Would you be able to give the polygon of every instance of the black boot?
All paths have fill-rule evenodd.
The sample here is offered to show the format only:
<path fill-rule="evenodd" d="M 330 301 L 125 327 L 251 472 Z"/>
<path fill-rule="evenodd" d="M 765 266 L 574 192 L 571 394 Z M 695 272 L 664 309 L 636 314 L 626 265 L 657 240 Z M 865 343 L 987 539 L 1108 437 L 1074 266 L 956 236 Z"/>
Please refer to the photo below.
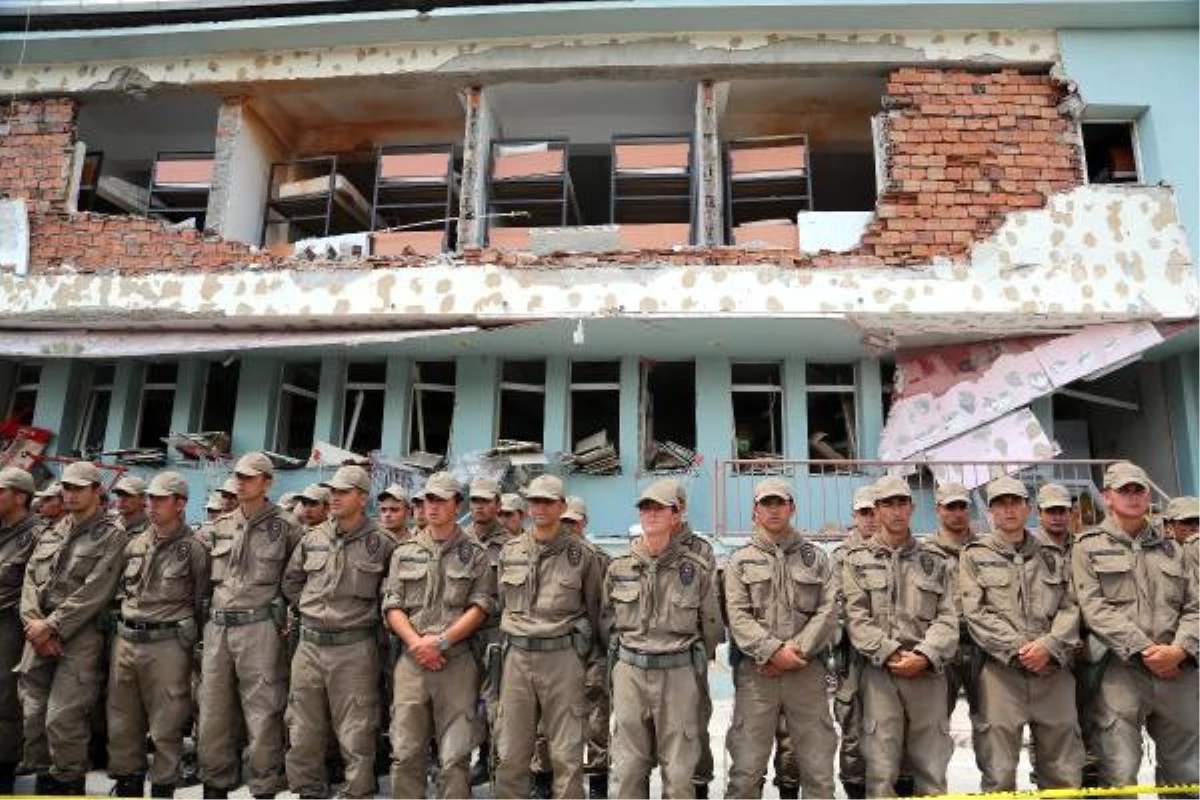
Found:
<path fill-rule="evenodd" d="M 56 795 L 61 793 L 61 787 L 59 782 L 47 773 L 40 773 L 36 775 L 35 784 L 35 789 L 34 793 L 37 795 Z"/>
<path fill-rule="evenodd" d="M 219 788 L 205 784 L 203 787 L 203 798 L 215 800 L 226 800 L 228 797 L 228 790 Z"/>
<path fill-rule="evenodd" d="M 913 776 L 901 775 L 895 782 L 894 787 L 895 795 L 900 798 L 911 797 L 915 794 L 915 782 Z"/>
<path fill-rule="evenodd" d="M 14 793 L 14 789 L 17 763 L 13 762 L 0 762 L 0 795 L 10 795 Z"/>
<path fill-rule="evenodd" d="M 702 783 L 694 782 L 693 784 L 696 800 L 706 800 L 709 796 L 709 787 L 708 783 Z"/>
<path fill-rule="evenodd" d="M 59 794 L 63 796 L 86 796 L 86 778 L 82 778 L 70 781 L 58 781 Z"/>
<path fill-rule="evenodd" d="M 112 792 L 113 796 L 125 798 L 141 797 L 145 796 L 145 774 L 135 774 L 137 775 L 115 776 L 116 784 Z"/>
<path fill-rule="evenodd" d="M 799 796 L 799 785 L 782 785 L 778 787 L 779 798 L 782 800 L 798 800 Z"/>
<path fill-rule="evenodd" d="M 151 787 L 150 797 L 155 798 L 173 798 L 175 793 L 176 785 L 173 783 L 153 783 Z"/>
<path fill-rule="evenodd" d="M 866 790 L 865 783 L 849 782 L 843 782 L 843 786 L 848 800 L 864 800 L 866 797 Z"/>
<path fill-rule="evenodd" d="M 553 772 L 540 771 L 532 773 L 530 797 L 534 800 L 548 800 L 553 797 Z"/>
<path fill-rule="evenodd" d="M 607 773 L 596 773 L 588 776 L 588 797 L 592 800 L 607 800 L 608 794 L 608 777 Z"/>

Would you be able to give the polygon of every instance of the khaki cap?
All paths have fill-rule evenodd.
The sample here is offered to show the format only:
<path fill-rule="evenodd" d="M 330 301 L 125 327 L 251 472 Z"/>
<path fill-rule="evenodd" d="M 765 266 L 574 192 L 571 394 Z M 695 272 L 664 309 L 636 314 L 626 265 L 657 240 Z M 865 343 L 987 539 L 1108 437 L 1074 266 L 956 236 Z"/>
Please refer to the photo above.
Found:
<path fill-rule="evenodd" d="M 529 485 L 524 489 L 523 494 L 526 499 L 540 499 L 565 500 L 565 489 L 562 480 L 552 475 L 541 475 L 531 481 Z"/>
<path fill-rule="evenodd" d="M 470 481 L 469 497 L 473 499 L 499 499 L 500 495 L 500 487 L 498 482 L 490 478 L 480 477 Z"/>
<path fill-rule="evenodd" d="M 100 470 L 90 462 L 80 461 L 69 463 L 64 470 L 61 483 L 65 485 L 76 486 L 101 485 L 102 481 Z"/>
<path fill-rule="evenodd" d="M 1037 494 L 1037 504 L 1040 509 L 1061 508 L 1071 508 L 1072 502 L 1070 493 L 1062 484 L 1048 483 L 1040 487 Z"/>
<path fill-rule="evenodd" d="M 578 522 L 587 518 L 588 514 L 587 505 L 583 498 L 576 496 L 570 496 L 566 499 L 567 509 L 560 515 L 560 519 L 569 520 Z"/>
<path fill-rule="evenodd" d="M 1194 496 L 1183 496 L 1174 498 L 1169 502 L 1163 515 L 1164 519 L 1168 521 L 1174 521 L 1200 518 L 1200 501 Z"/>
<path fill-rule="evenodd" d="M 666 479 L 668 483 L 674 484 L 676 494 L 677 506 L 681 511 L 685 510 L 687 506 L 687 493 L 682 483 L 673 479 Z"/>
<path fill-rule="evenodd" d="M 874 508 L 876 496 L 874 486 L 869 485 L 860 487 L 854 491 L 852 502 L 852 511 L 860 511 Z"/>
<path fill-rule="evenodd" d="M 777 478 L 768 478 L 754 485 L 754 501 L 757 502 L 769 497 L 776 497 L 791 501 L 793 501 L 794 497 L 792 487 L 784 480 Z"/>
<path fill-rule="evenodd" d="M 35 485 L 32 477 L 29 472 L 19 468 L 13 467 L 8 467 L 0 470 L 0 487 L 7 488 L 23 492 L 29 495 L 33 495 L 35 491 Z"/>
<path fill-rule="evenodd" d="M 278 505 L 287 508 L 289 508 L 297 502 L 299 497 L 298 493 L 289 491 L 282 494 L 279 498 Z"/>
<path fill-rule="evenodd" d="M 309 484 L 299 495 L 299 499 L 326 505 L 328 505 L 330 498 L 329 490 L 325 486 L 318 484 Z"/>
<path fill-rule="evenodd" d="M 146 491 L 146 484 L 144 480 L 138 477 L 126 475 L 118 480 L 113 489 L 113 494 L 124 495 L 143 495 Z"/>
<path fill-rule="evenodd" d="M 519 494 L 513 493 L 506 493 L 501 495 L 500 508 L 500 512 L 507 512 L 524 513 L 525 509 L 525 505 Z"/>
<path fill-rule="evenodd" d="M 49 484 L 43 489 L 37 492 L 35 496 L 38 498 L 43 499 L 61 496 L 62 492 L 62 486 L 60 482 L 54 481 Z"/>
<path fill-rule="evenodd" d="M 668 479 L 662 479 L 651 484 L 642 491 L 635 505 L 639 506 L 645 502 L 652 502 L 662 506 L 667 506 L 679 509 L 678 482 Z"/>
<path fill-rule="evenodd" d="M 406 505 L 410 505 L 410 499 L 406 490 L 398 484 L 391 484 L 383 491 L 377 495 L 376 499 L 381 502 L 386 499 L 393 499 Z"/>
<path fill-rule="evenodd" d="M 1149 490 L 1150 486 L 1149 479 L 1145 471 L 1140 467 L 1127 461 L 1113 463 L 1107 468 L 1104 478 L 1104 488 L 1119 488 L 1131 484 L 1137 484 Z"/>
<path fill-rule="evenodd" d="M 370 476 L 363 467 L 352 465 L 339 467 L 330 480 L 321 482 L 321 486 L 329 489 L 342 491 L 356 489 L 365 493 L 370 493 Z"/>
<path fill-rule="evenodd" d="M 953 502 L 964 502 L 969 504 L 970 498 L 968 489 L 963 485 L 956 483 L 947 483 L 938 486 L 935 493 L 935 497 L 937 505 L 946 505 Z"/>
<path fill-rule="evenodd" d="M 263 475 L 274 477 L 274 465 L 268 456 L 261 452 L 251 452 L 242 456 L 237 462 L 234 469 L 235 475 L 242 475 L 252 477 Z"/>
<path fill-rule="evenodd" d="M 187 482 L 179 473 L 172 471 L 164 471 L 154 476 L 145 492 L 151 496 L 158 497 L 172 496 L 184 498 L 189 497 L 189 487 Z"/>
<path fill-rule="evenodd" d="M 912 498 L 912 493 L 907 481 L 899 476 L 889 475 L 881 478 L 874 484 L 875 500 L 876 504 L 883 500 L 896 497 Z"/>
<path fill-rule="evenodd" d="M 1001 496 L 1013 496 L 1023 499 L 1029 499 L 1028 491 L 1022 482 L 1009 476 L 1001 476 L 988 483 L 986 489 L 987 501 L 989 505 Z"/>
<path fill-rule="evenodd" d="M 218 491 L 214 491 L 209 493 L 205 506 L 205 510 L 216 511 L 223 511 L 225 507 L 223 495 Z"/>
<path fill-rule="evenodd" d="M 230 476 L 224 481 L 222 485 L 217 491 L 222 494 L 236 497 L 237 493 L 237 486 L 236 477 Z"/>
<path fill-rule="evenodd" d="M 422 498 L 431 495 L 444 499 L 453 498 L 462 494 L 462 489 L 460 483 L 453 473 L 446 471 L 442 471 L 430 475 L 421 493 Z"/>

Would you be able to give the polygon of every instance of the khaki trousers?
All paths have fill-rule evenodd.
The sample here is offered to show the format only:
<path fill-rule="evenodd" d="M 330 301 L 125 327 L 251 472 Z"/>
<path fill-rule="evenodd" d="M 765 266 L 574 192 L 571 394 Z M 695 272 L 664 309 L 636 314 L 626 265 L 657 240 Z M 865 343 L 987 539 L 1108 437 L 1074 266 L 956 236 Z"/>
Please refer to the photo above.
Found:
<path fill-rule="evenodd" d="M 443 798 L 471 797 L 469 778 L 471 753 L 478 742 L 480 730 L 477 717 L 477 694 L 481 680 L 478 664 L 468 648 L 449 658 L 441 671 L 431 671 L 421 667 L 410 654 L 405 653 L 397 662 L 394 673 L 392 717 L 390 735 L 393 748 L 391 775 L 391 796 L 397 798 L 425 798 L 431 737 L 436 740 L 439 763 L 437 795 Z"/>
<path fill-rule="evenodd" d="M 648 798 L 651 771 L 659 767 L 664 797 L 694 798 L 693 776 L 701 752 L 699 734 L 701 711 L 697 702 L 697 676 L 691 665 L 662 669 L 644 669 L 619 661 L 613 668 L 613 720 L 611 744 L 613 796 L 617 798 Z"/>
<path fill-rule="evenodd" d="M 911 679 L 895 678 L 886 669 L 867 664 L 863 667 L 862 680 L 863 710 L 863 731 L 862 750 L 866 765 L 867 797 L 892 797 L 902 761 L 911 772 L 917 795 L 945 794 L 946 788 L 946 771 L 953 748 L 946 711 L 947 688 L 944 675 L 926 673 Z"/>
<path fill-rule="evenodd" d="M 1080 784 L 1084 755 L 1076 711 L 1074 679 L 1070 671 L 1060 669 L 1047 676 L 1042 677 L 990 660 L 982 668 L 979 680 L 979 707 L 980 733 L 986 742 L 981 786 L 984 792 L 1015 791 L 1017 769 L 1024 727 L 1029 724 L 1036 749 L 1034 761 L 1039 788 L 1077 788 Z"/>
<path fill-rule="evenodd" d="M 825 673 L 819 661 L 805 668 L 774 677 L 762 676 L 753 662 L 743 659 L 734 672 L 735 692 L 733 722 L 726 740 L 731 759 L 726 797 L 761 798 L 764 778 L 775 742 L 781 714 L 785 717 L 787 730 L 797 732 L 797 746 L 794 753 L 799 772 L 799 782 L 804 797 L 834 797 L 834 762 L 837 750 L 837 741 L 825 685 Z"/>
<path fill-rule="evenodd" d="M 241 626 L 223 626 L 210 622 L 205 626 L 200 697 L 200 716 L 198 730 L 198 760 L 201 779 L 207 785 L 220 789 L 233 789 L 238 779 L 243 724 L 248 743 L 248 786 L 252 794 L 275 793 L 284 789 L 284 712 L 287 701 L 286 641 L 271 620 L 264 620 Z"/>
<path fill-rule="evenodd" d="M 861 741 L 863 717 L 862 711 L 861 678 L 864 667 L 860 659 L 854 658 L 850 663 L 847 675 L 841 682 L 835 695 L 834 704 L 834 712 L 840 730 L 839 761 L 839 777 L 843 785 L 852 784 L 866 784 L 866 766 L 862 754 Z"/>
<path fill-rule="evenodd" d="M 610 763 L 610 732 L 611 700 L 605 660 L 598 659 L 588 667 L 585 691 L 588 707 L 584 770 L 588 774 L 608 774 Z"/>
<path fill-rule="evenodd" d="M 329 796 L 325 758 L 332 740 L 336 742 L 344 762 L 345 782 L 341 797 L 372 797 L 375 790 L 374 762 L 379 716 L 379 652 L 374 636 L 353 643 L 334 645 L 320 645 L 300 639 L 292 663 L 287 715 L 290 746 L 286 756 L 286 769 L 289 788 L 300 795 Z"/>
<path fill-rule="evenodd" d="M 24 637 L 23 628 L 16 606 L 0 611 L 0 763 L 15 764 L 22 759 L 22 712 L 18 689 L 18 674 L 13 671 L 19 662 L 24 648 Z"/>
<path fill-rule="evenodd" d="M 59 782 L 71 782 L 85 779 L 88 767 L 88 745 L 91 734 L 91 714 L 96 702 L 102 678 L 100 667 L 104 637 L 95 627 L 87 626 L 64 644 L 65 656 L 53 659 L 33 658 L 32 664 L 19 677 L 18 684 L 23 710 L 23 728 L 25 747 L 25 763 L 39 773 L 46 773 Z"/>
<path fill-rule="evenodd" d="M 573 649 L 544 652 L 530 652 L 510 647 L 505 658 L 495 733 L 498 761 L 495 777 L 496 798 L 519 798 L 527 795 L 535 739 L 539 723 L 548 741 L 554 781 L 553 793 L 556 798 L 577 798 L 583 796 L 583 776 L 582 765 L 587 705 L 584 695 L 584 663 Z"/>
<path fill-rule="evenodd" d="M 108 723 L 108 770 L 115 778 L 147 773 L 145 739 L 148 732 L 154 745 L 154 755 L 148 774 L 150 782 L 155 784 L 176 783 L 179 778 L 184 724 L 191 711 L 191 688 L 192 654 L 175 638 L 147 643 L 132 643 L 115 635 L 108 685 L 106 708 Z"/>

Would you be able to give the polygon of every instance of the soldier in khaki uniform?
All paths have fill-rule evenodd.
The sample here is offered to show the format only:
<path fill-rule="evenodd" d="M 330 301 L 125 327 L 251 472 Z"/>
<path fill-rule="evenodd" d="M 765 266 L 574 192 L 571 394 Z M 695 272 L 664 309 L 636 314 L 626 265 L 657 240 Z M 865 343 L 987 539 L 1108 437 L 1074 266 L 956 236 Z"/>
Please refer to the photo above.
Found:
<path fill-rule="evenodd" d="M 1069 491 L 1062 485 L 1054 483 L 1046 483 L 1039 488 L 1036 499 L 1039 517 L 1039 527 L 1035 533 L 1044 542 L 1056 545 L 1066 554 L 1069 565 L 1070 553 L 1074 540 L 1070 530 L 1072 501 Z"/>
<path fill-rule="evenodd" d="M 732 759 L 726 797 L 759 798 L 777 723 L 782 714 L 800 746 L 795 749 L 803 797 L 834 797 L 834 759 L 838 743 L 826 695 L 823 651 L 833 643 L 837 630 L 837 582 L 831 558 L 790 526 L 795 507 L 792 487 L 779 479 L 766 479 L 754 487 L 755 527 L 750 543 L 733 553 L 724 574 L 726 611 L 732 639 L 739 655 L 734 673 L 735 697 L 733 724 L 726 741 Z"/>
<path fill-rule="evenodd" d="M 329 520 L 331 495 L 329 489 L 319 484 L 309 484 L 297 497 L 296 518 L 307 531 L 322 524 Z"/>
<path fill-rule="evenodd" d="M 63 502 L 62 493 L 62 486 L 60 482 L 54 481 L 42 490 L 35 494 L 36 506 L 36 512 L 47 527 L 53 527 L 66 513 Z"/>
<path fill-rule="evenodd" d="M 133 538 L 146 530 L 150 523 L 146 513 L 146 483 L 140 478 L 128 475 L 118 480 L 112 492 L 115 497 L 115 507 L 128 537 Z"/>
<path fill-rule="evenodd" d="M 149 498 L 149 528 L 129 540 L 123 554 L 119 589 L 120 615 L 114 643 L 107 698 L 108 738 L 108 770 L 116 782 L 115 794 L 119 797 L 143 797 L 147 770 L 145 739 L 149 733 L 155 751 L 149 774 L 153 797 L 172 797 L 180 774 L 184 725 L 191 712 L 192 651 L 199 637 L 202 605 L 209 592 L 210 566 L 208 552 L 186 525 L 188 483 L 176 472 L 163 472 L 155 476 L 145 493 Z"/>
<path fill-rule="evenodd" d="M 395 666 L 392 720 L 393 763 L 391 773 L 391 796 L 399 798 L 425 798 L 430 739 L 435 738 L 440 765 L 437 792 L 440 798 L 470 797 L 469 772 L 471 752 L 478 740 L 477 703 L 480 675 L 471 640 L 494 606 L 494 576 L 485 547 L 454 522 L 463 493 L 456 478 L 449 471 L 430 475 L 422 494 L 427 520 L 425 528 L 413 538 L 399 545 L 393 554 L 382 604 L 388 628 L 403 643 L 403 654 Z"/>
<path fill-rule="evenodd" d="M 862 677 L 863 711 L 863 751 L 866 761 L 867 797 L 891 797 L 902 762 L 912 771 L 915 791 L 920 794 L 940 794 L 946 791 L 946 770 L 952 750 L 945 699 L 948 693 L 943 670 L 956 654 L 959 635 L 955 591 L 951 582 L 952 570 L 939 550 L 915 539 L 909 526 L 913 509 L 911 491 L 903 478 L 888 476 L 876 483 L 876 513 L 881 526 L 875 537 L 844 555 L 843 577 L 848 631 L 852 643 L 865 660 Z"/>
<path fill-rule="evenodd" d="M 280 592 L 280 581 L 291 553 L 303 533 L 299 526 L 266 496 L 273 479 L 273 464 L 264 453 L 254 452 L 245 455 L 234 465 L 240 506 L 202 529 L 198 535 L 210 552 L 213 590 L 210 618 L 204 629 L 198 736 L 198 760 L 205 797 L 222 798 L 238 783 L 241 735 L 243 724 L 247 739 L 248 787 L 256 797 L 271 797 L 283 788 L 283 715 L 287 703 L 286 604 Z"/>
<path fill-rule="evenodd" d="M 497 798 L 524 797 L 528 787 L 534 742 L 539 721 L 549 741 L 555 797 L 581 797 L 583 793 L 582 767 L 586 709 L 584 690 L 586 665 L 596 656 L 598 622 L 603 588 L 599 562 L 591 550 L 562 530 L 559 519 L 566 506 L 562 480 L 545 474 L 533 480 L 525 491 L 534 525 L 531 531 L 509 540 L 501 550 L 499 584 L 504 655 L 495 738 L 499 758 L 494 783 Z"/>
<path fill-rule="evenodd" d="M 206 513 L 205 522 L 211 522 L 227 511 L 223 496 L 218 492 L 215 491 L 208 494 L 205 505 L 205 511 Z"/>
<path fill-rule="evenodd" d="M 299 614 L 299 641 L 291 666 L 287 722 L 291 745 L 285 757 L 289 788 L 302 797 L 330 797 L 325 757 L 332 737 L 345 761 L 344 797 L 371 797 L 375 790 L 374 767 L 379 719 L 379 653 L 377 641 L 380 619 L 378 604 L 388 562 L 395 544 L 365 513 L 370 491 L 370 476 L 360 466 L 342 466 L 322 487 L 330 493 L 331 519 L 309 528 L 291 555 L 282 580 L 282 593 Z"/>
<path fill-rule="evenodd" d="M 407 540 L 413 535 L 408 526 L 408 520 L 411 507 L 411 503 L 407 492 L 397 484 L 391 484 L 384 491 L 378 494 L 376 498 L 379 515 L 379 526 L 397 543 Z"/>
<path fill-rule="evenodd" d="M 1185 496 L 1171 499 L 1164 512 L 1163 517 L 1168 533 L 1181 545 L 1184 555 L 1184 563 L 1189 575 L 1195 575 L 1200 561 L 1200 500 L 1193 496 Z"/>
<path fill-rule="evenodd" d="M 1069 667 L 1078 638 L 1079 612 L 1070 591 L 1069 576 L 1061 549 L 1030 534 L 1024 527 L 1030 511 L 1027 491 L 1021 481 L 1005 476 L 989 482 L 986 492 L 994 532 L 964 547 L 959 578 L 963 618 L 975 643 L 987 654 L 978 678 L 978 711 L 986 746 L 981 788 L 983 792 L 1014 791 L 1024 726 L 1028 725 L 1035 741 L 1037 784 L 1040 788 L 1078 788 L 1084 757 L 1075 704 L 1075 683 Z"/>
<path fill-rule="evenodd" d="M 716 575 L 704 558 L 693 553 L 676 533 L 682 520 L 675 487 L 662 480 L 643 491 L 637 503 L 643 534 L 632 542 L 630 552 L 613 560 L 605 578 L 606 624 L 616 659 L 611 675 L 614 716 L 611 756 L 616 798 L 648 797 L 651 771 L 658 766 L 665 796 L 688 799 L 694 796 L 693 774 L 700 752 L 698 732 L 702 716 L 696 702 L 700 680 L 705 680 L 708 652 L 716 648 L 721 622 L 716 605 Z"/>
<path fill-rule="evenodd" d="M 235 510 L 239 504 L 238 500 L 237 481 L 233 475 L 224 480 L 221 487 L 217 490 L 224 500 L 225 504 L 225 511 L 229 512 Z"/>
<path fill-rule="evenodd" d="M 38 539 L 26 569 L 20 605 L 26 643 L 18 671 L 24 725 L 25 763 L 38 772 L 36 794 L 83 794 L 86 775 L 90 720 L 102 676 L 100 670 L 103 640 L 97 617 L 107 611 L 120 577 L 119 564 L 127 534 L 105 514 L 100 504 L 101 474 L 91 462 L 73 462 L 65 468 L 62 479 L 64 504 L 69 514 Z"/>
<path fill-rule="evenodd" d="M 399 641 L 387 633 L 386 625 L 381 627 L 378 641 L 382 668 L 380 681 L 382 697 L 379 732 L 376 751 L 376 774 L 386 773 L 391 760 L 392 749 L 389 736 L 393 691 L 392 683 L 395 665 L 400 655 Z M 415 535 L 407 524 L 412 504 L 407 491 L 398 484 L 391 484 L 376 496 L 379 527 L 397 544 L 410 540 Z"/>
<path fill-rule="evenodd" d="M 511 535 L 516 536 L 524 532 L 525 526 L 525 504 L 520 495 L 513 493 L 501 494 L 500 507 L 497 515 L 500 522 Z"/>
<path fill-rule="evenodd" d="M 13 669 L 20 659 L 24 642 L 19 606 L 26 565 L 45 526 L 41 519 L 29 511 L 35 488 L 32 476 L 23 469 L 8 467 L 0 470 L 0 794 L 13 794 L 16 766 L 21 759 L 22 715 L 17 686 L 18 678 Z"/>
<path fill-rule="evenodd" d="M 1181 547 L 1174 540 L 1163 538 L 1149 522 L 1150 482 L 1143 469 L 1129 462 L 1117 462 L 1105 471 L 1103 495 L 1107 515 L 1101 525 L 1083 532 L 1072 551 L 1072 573 L 1080 611 L 1089 634 L 1094 670 L 1099 673 L 1089 710 L 1095 723 L 1104 780 L 1109 786 L 1135 785 L 1142 756 L 1142 726 L 1155 742 L 1159 781 L 1170 784 L 1197 783 L 1199 758 L 1197 707 L 1200 697 L 1196 663 L 1200 630 L 1196 574 L 1186 571 Z"/>

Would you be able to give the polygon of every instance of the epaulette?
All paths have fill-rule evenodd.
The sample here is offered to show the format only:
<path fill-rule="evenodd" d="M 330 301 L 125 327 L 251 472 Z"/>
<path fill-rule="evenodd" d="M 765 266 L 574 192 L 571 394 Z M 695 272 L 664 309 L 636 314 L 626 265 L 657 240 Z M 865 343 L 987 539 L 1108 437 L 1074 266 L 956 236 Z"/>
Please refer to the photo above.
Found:
<path fill-rule="evenodd" d="M 944 561 L 950 558 L 943 549 L 939 547 L 931 541 L 921 540 L 917 540 L 917 549 L 923 552 L 932 553 Z M 969 544 L 975 544 L 977 540 Z"/>
<path fill-rule="evenodd" d="M 1106 531 L 1101 527 L 1096 526 L 1085 530 L 1076 537 L 1077 542 L 1082 540 L 1106 533 Z"/>

